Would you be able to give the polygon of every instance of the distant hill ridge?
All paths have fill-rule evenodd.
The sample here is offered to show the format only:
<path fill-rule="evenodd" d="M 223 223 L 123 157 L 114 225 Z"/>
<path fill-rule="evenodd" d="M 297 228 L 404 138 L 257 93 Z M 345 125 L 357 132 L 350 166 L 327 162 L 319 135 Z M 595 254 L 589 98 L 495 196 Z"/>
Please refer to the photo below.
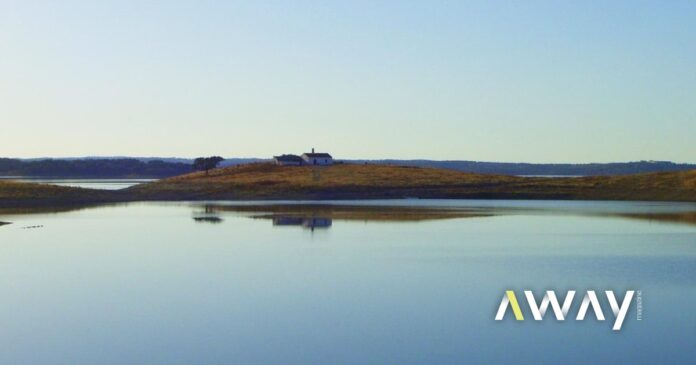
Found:
<path fill-rule="evenodd" d="M 124 178 L 128 177 L 139 178 L 161 178 L 179 175 L 190 172 L 192 159 L 171 157 L 76 157 L 74 158 L 44 158 L 22 159 L 0 158 L 0 176 L 53 176 L 99 178 Z M 382 160 L 342 160 L 349 163 L 364 164 L 376 164 L 442 168 L 466 172 L 492 174 L 515 175 L 595 176 L 602 175 L 624 175 L 642 173 L 682 171 L 696 169 L 696 164 L 676 163 L 665 161 L 647 161 L 604 163 L 564 164 L 511 163 L 501 162 L 487 162 L 456 160 L 409 160 L 386 159 Z M 255 162 L 264 162 L 270 159 L 252 158 L 228 158 L 220 165 L 223 167 Z"/>

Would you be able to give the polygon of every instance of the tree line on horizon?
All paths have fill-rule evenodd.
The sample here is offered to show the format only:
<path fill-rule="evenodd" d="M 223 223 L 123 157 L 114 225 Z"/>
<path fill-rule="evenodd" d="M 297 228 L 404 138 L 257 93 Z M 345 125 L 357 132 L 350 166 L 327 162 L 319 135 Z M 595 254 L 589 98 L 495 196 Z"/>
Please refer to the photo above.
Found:
<path fill-rule="evenodd" d="M 134 158 L 112 159 L 53 159 L 27 160 L 0 158 L 0 176 L 26 176 L 39 177 L 43 176 L 62 177 L 84 177 L 107 178 L 160 178 L 174 176 L 191 172 L 191 165 L 186 163 L 170 162 L 159 160 L 142 161 Z"/>

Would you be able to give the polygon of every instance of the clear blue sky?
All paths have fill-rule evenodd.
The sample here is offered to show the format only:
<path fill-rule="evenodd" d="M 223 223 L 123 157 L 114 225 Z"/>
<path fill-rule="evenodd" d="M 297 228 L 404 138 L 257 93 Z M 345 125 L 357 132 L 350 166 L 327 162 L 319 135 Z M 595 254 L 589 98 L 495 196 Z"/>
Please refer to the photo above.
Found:
<path fill-rule="evenodd" d="M 341 158 L 413 158 L 545 162 L 594 162 L 651 159 L 696 162 L 696 1 L 528 1 L 524 2 L 464 1 L 267 2 L 165 1 L 57 1 L 4 0 L 0 4 L 0 155 L 13 157 L 111 155 L 191 157 L 210 154 L 266 157 L 284 152 L 299 153 L 313 147 Z"/>

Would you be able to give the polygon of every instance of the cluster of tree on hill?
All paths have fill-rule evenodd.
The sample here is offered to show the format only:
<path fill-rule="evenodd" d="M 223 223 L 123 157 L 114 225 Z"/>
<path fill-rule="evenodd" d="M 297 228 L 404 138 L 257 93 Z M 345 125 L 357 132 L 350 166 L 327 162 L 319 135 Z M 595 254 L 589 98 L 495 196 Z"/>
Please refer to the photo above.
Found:
<path fill-rule="evenodd" d="M 219 156 L 213 156 L 209 157 L 200 157 L 195 159 L 192 166 L 194 170 L 201 171 L 205 171 L 206 175 L 208 175 L 210 170 L 218 167 L 218 165 L 225 159 Z"/>

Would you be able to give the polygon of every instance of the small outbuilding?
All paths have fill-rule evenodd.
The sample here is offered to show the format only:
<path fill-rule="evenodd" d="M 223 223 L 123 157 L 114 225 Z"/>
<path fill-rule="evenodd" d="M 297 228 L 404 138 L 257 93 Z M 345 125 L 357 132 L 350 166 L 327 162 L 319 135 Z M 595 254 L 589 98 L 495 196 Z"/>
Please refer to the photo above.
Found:
<path fill-rule="evenodd" d="M 302 157 L 296 155 L 288 154 L 284 154 L 279 156 L 274 156 L 274 161 L 276 165 L 287 166 L 298 166 L 302 165 L 304 161 Z"/>

